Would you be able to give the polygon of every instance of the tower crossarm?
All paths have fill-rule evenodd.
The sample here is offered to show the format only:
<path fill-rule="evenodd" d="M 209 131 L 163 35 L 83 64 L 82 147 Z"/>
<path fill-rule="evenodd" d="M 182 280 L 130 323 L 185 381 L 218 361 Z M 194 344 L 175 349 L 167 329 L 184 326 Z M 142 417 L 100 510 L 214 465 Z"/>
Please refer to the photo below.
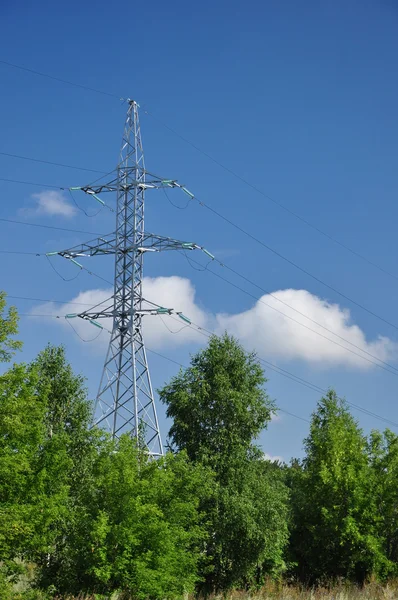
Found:
<path fill-rule="evenodd" d="M 111 234 L 107 236 L 96 238 L 88 242 L 80 244 L 65 250 L 49 252 L 46 256 L 53 256 L 58 255 L 70 259 L 75 259 L 79 257 L 89 257 L 101 255 L 112 255 L 116 253 L 125 254 L 132 252 L 137 252 L 141 253 L 148 252 L 159 252 L 169 250 L 200 250 L 213 260 L 213 255 L 203 247 L 193 242 L 183 241 L 150 233 L 144 233 L 143 237 L 139 244 L 123 247 L 117 247 L 115 234 Z"/>
<path fill-rule="evenodd" d="M 123 315 L 114 308 L 113 304 L 102 308 L 98 305 L 90 310 L 77 313 L 72 313 L 65 315 L 65 319 L 72 319 L 78 317 L 89 322 L 94 325 L 103 329 L 103 326 L 98 323 L 97 320 L 102 319 L 109 319 L 117 316 L 124 319 L 123 329 L 132 327 L 135 315 L 141 317 L 147 316 L 176 315 L 187 324 L 191 325 L 191 320 L 180 311 L 178 311 L 173 308 L 164 307 L 142 298 L 142 302 L 145 306 L 138 309 L 128 311 Z M 102 305 L 106 303 L 103 301 Z"/>
<path fill-rule="evenodd" d="M 215 257 L 203 247 L 193 242 L 177 240 L 172 238 L 149 233 L 145 233 L 143 239 L 142 244 L 136 249 L 141 252 L 152 251 L 156 251 L 158 252 L 168 250 L 201 250 L 212 259 Z"/>
<path fill-rule="evenodd" d="M 115 254 L 116 246 L 116 237 L 114 233 L 112 233 L 75 246 L 68 249 L 57 251 L 49 252 L 45 255 L 50 256 L 59 255 L 71 259 L 79 257 Z"/>
<path fill-rule="evenodd" d="M 97 195 L 107 192 L 130 192 L 135 188 L 141 191 L 153 189 L 178 188 L 192 199 L 196 196 L 183 185 L 176 180 L 164 178 L 153 174 L 140 167 L 138 168 L 134 167 L 124 167 L 120 179 L 116 178 L 108 182 L 99 184 L 91 184 L 80 186 L 76 186 L 67 188 L 72 191 L 81 191 L 93 197 L 102 204 L 105 203 Z"/>

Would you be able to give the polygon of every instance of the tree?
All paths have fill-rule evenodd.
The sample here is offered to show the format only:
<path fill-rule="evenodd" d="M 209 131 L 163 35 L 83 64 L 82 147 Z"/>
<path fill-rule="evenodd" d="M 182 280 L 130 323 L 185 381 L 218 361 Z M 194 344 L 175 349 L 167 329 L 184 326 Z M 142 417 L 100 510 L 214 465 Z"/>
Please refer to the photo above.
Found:
<path fill-rule="evenodd" d="M 65 541 L 69 531 L 77 520 L 87 486 L 93 483 L 92 467 L 103 444 L 103 436 L 99 431 L 88 429 L 91 418 L 91 406 L 86 397 L 83 378 L 74 374 L 65 357 L 64 349 L 49 346 L 29 365 L 14 366 L 0 378 L 0 558 L 7 576 L 29 560 L 34 561 L 38 569 L 38 579 L 45 587 L 52 583 L 52 578 L 59 569 L 65 568 Z"/>
<path fill-rule="evenodd" d="M 376 431 L 372 431 L 369 440 L 369 456 L 371 468 L 373 475 L 373 496 L 375 500 L 378 537 L 381 541 L 386 560 L 381 576 L 392 575 L 396 576 L 398 572 L 398 450 L 398 436 L 388 429 L 383 433 Z"/>
<path fill-rule="evenodd" d="M 39 372 L 38 391 L 39 395 L 42 390 L 47 390 L 47 409 L 46 418 L 47 430 L 49 437 L 62 432 L 66 434 L 72 443 L 78 444 L 78 440 L 83 432 L 83 438 L 92 418 L 92 405 L 87 399 L 87 392 L 84 379 L 81 375 L 74 374 L 71 365 L 67 362 L 64 347 L 48 345 L 32 363 Z"/>
<path fill-rule="evenodd" d="M 105 443 L 104 432 L 90 428 L 92 417 L 92 404 L 87 398 L 87 392 L 84 379 L 81 375 L 75 374 L 67 360 L 64 347 L 48 345 L 30 365 L 38 372 L 37 389 L 37 396 L 46 398 L 45 410 L 43 416 L 43 424 L 45 432 L 45 440 L 46 456 L 52 461 L 52 450 L 63 448 L 67 455 L 68 461 L 64 475 L 68 484 L 68 492 L 65 502 L 66 518 L 57 523 L 57 531 L 54 531 L 54 542 L 50 550 L 35 559 L 40 567 L 40 580 L 43 586 L 48 587 L 57 577 L 60 570 L 68 572 L 66 562 L 71 549 L 67 546 L 69 532 L 79 520 L 79 511 L 85 510 L 86 489 L 96 481 L 93 474 L 94 464 Z"/>
<path fill-rule="evenodd" d="M 346 403 L 338 398 L 334 391 L 330 391 L 319 403 L 312 417 L 309 435 L 304 442 L 306 455 L 302 463 L 293 465 L 290 476 L 292 490 L 293 524 L 291 543 L 292 558 L 298 565 L 297 572 L 301 579 L 311 582 L 341 577 L 363 582 L 367 576 L 378 572 L 384 560 L 376 527 L 376 508 L 372 490 L 372 476 L 368 462 L 366 438 L 349 412 Z"/>
<path fill-rule="evenodd" d="M 14 366 L 14 367 L 0 377 L 0 557 L 3 572 L 8 576 L 20 571 L 21 561 L 34 560 L 38 557 L 49 552 L 54 542 L 58 523 L 65 518 L 65 509 L 68 487 L 66 479 L 69 460 L 66 450 L 58 438 L 54 438 L 50 444 L 46 439 L 45 417 L 47 397 L 45 388 L 41 390 L 41 395 L 37 393 L 39 375 L 35 368 L 25 365 Z"/>
<path fill-rule="evenodd" d="M 10 307 L 7 312 L 5 312 L 6 306 L 6 296 L 4 292 L 0 292 L 0 362 L 9 362 L 17 349 L 18 351 L 22 346 L 22 342 L 12 339 L 18 332 L 18 315 L 15 307 Z"/>
<path fill-rule="evenodd" d="M 206 591 L 223 590 L 238 584 L 252 582 L 262 574 L 280 570 L 283 566 L 282 555 L 287 536 L 286 519 L 286 487 L 269 470 L 255 441 L 270 419 L 274 406 L 264 390 L 265 377 L 254 354 L 246 352 L 232 336 L 211 337 L 208 347 L 192 357 L 190 367 L 173 378 L 169 384 L 159 391 L 160 398 L 167 406 L 167 416 L 174 419 L 169 434 L 174 451 L 187 451 L 188 457 L 196 464 L 210 466 L 216 477 L 213 497 L 200 505 L 208 520 L 208 540 L 206 549 L 209 565 L 203 572 Z"/>
<path fill-rule="evenodd" d="M 59 591 L 69 593 L 89 592 L 108 593 L 118 590 L 129 594 L 137 600 L 178 599 L 193 591 L 198 578 L 197 569 L 205 534 L 200 522 L 198 510 L 199 500 L 211 492 L 211 479 L 205 469 L 193 466 L 183 455 L 175 456 L 171 454 L 158 461 L 148 462 L 136 445 L 135 441 L 125 435 L 115 443 L 108 441 L 103 447 L 93 465 L 93 484 L 87 485 L 85 502 L 80 508 L 76 521 L 68 529 L 63 563 L 53 579 Z"/>
<path fill-rule="evenodd" d="M 174 420 L 168 435 L 174 447 L 180 450 L 186 450 L 190 460 L 208 462 L 220 477 L 230 471 L 233 462 L 261 455 L 254 441 L 270 420 L 274 407 L 263 388 L 266 379 L 255 355 L 246 353 L 234 338 L 226 334 L 222 337 L 212 336 L 206 349 L 198 353 L 192 358 L 190 367 L 172 379 L 170 383 L 159 391 L 160 400 L 167 405 L 167 416 Z"/>

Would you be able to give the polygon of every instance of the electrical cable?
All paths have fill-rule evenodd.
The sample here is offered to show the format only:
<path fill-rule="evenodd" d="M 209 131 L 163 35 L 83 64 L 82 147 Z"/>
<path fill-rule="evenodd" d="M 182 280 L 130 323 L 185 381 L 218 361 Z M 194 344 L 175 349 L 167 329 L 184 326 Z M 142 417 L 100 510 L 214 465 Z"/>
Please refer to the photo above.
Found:
<path fill-rule="evenodd" d="M 261 240 L 214 209 L 201 200 L 195 197 L 200 206 L 204 207 L 229 224 L 286 262 L 292 266 L 293 266 L 317 282 L 323 285 L 346 300 L 350 302 L 362 310 L 381 321 L 397 330 L 398 330 L 398 326 L 376 313 L 359 302 L 348 296 L 333 286 L 322 280 L 304 268 L 263 242 Z M 22 222 L 13 221 L 8 219 L 0 219 L 0 221 L 5 221 L 23 224 L 29 224 L 34 226 L 51 228 L 51 226 L 47 226 Z M 102 235 L 90 232 L 80 232 L 83 233 L 89 233 L 93 235 Z M 60 189 L 69 189 L 67 188 L 57 188 Z M 23 184 L 28 182 L 19 182 Z M 56 228 L 65 230 L 65 228 Z M 112 211 L 114 209 L 108 207 Z"/>
<path fill-rule="evenodd" d="M 336 333 L 319 323 L 274 295 L 224 263 L 215 258 L 214 260 L 224 267 L 266 293 L 302 316 L 338 338 L 378 361 L 376 364 L 374 361 L 368 361 L 377 366 L 381 363 L 388 367 L 388 373 L 391 369 L 398 371 L 396 367 L 382 360 Z M 196 269 L 191 263 L 201 264 L 193 259 L 188 259 L 185 252 L 183 252 L 189 263 L 194 269 L 200 271 L 209 270 L 212 274 L 254 299 L 303 327 L 316 334 L 350 352 L 352 351 L 331 339 L 308 327 L 304 324 L 279 310 L 255 296 L 243 288 L 233 283 L 211 270 L 207 268 L 209 263 L 204 269 Z M 9 251 L 4 251 L 0 250 L 0 253 L 22 254 L 42 256 L 40 253 L 29 253 Z M 112 282 L 83 267 L 89 274 L 98 277 L 110 285 Z M 69 281 L 75 279 L 77 275 L 71 279 L 65 279 L 50 262 L 51 266 L 60 277 L 65 281 Z M 352 353 L 367 361 L 362 355 L 355 353 Z"/>
<path fill-rule="evenodd" d="M 317 391 L 319 393 L 328 393 L 329 390 L 326 389 L 311 383 L 282 368 L 274 366 L 268 361 L 260 357 L 257 357 L 259 361 L 266 365 L 273 370 L 283 376 L 289 375 L 289 379 L 294 378 L 300 380 L 307 387 L 313 391 Z M 343 398 L 338 396 L 338 398 L 354 408 L 360 412 L 398 428 L 398 423 L 392 420 L 373 412 Z M 215 332 L 211 331 L 204 327 L 191 322 L 191 325 L 196 328 L 204 335 L 209 338 L 216 334 Z"/>
<path fill-rule="evenodd" d="M 357 301 L 351 298 L 336 288 L 330 285 L 279 252 L 274 249 L 252 234 L 202 201 L 197 199 L 198 203 L 238 230 L 245 234 L 248 237 L 274 254 L 286 262 L 310 277 L 317 282 L 323 285 L 345 299 L 386 324 L 398 330 L 398 326 L 392 323 L 366 307 Z"/>
<path fill-rule="evenodd" d="M 259 361 L 278 374 L 296 383 L 300 383 L 312 391 L 319 393 L 327 393 L 328 390 L 310 382 L 280 367 L 277 367 L 268 361 L 260 357 L 257 357 Z M 339 399 L 344 401 L 351 406 L 360 412 L 398 428 L 398 424 L 394 421 L 364 408 L 343 398 L 338 396 Z M 19 317 L 39 317 L 60 319 L 65 317 L 57 315 L 25 313 L 19 313 Z M 200 333 L 206 337 L 207 339 L 216 334 L 197 324 L 191 323 L 192 326 Z M 184 368 L 185 367 L 176 361 L 166 358 Z M 147 350 L 155 354 L 159 354 L 152 350 L 148 349 Z M 286 412 L 283 408 L 283 412 Z"/>
<path fill-rule="evenodd" d="M 178 366 L 184 369 L 185 369 L 189 368 L 185 365 L 160 353 L 149 348 L 147 348 L 147 351 L 159 357 L 177 365 Z M 290 412 L 278 406 L 276 412 L 280 411 L 303 421 L 310 423 L 310 421 L 300 416 Z"/>
<path fill-rule="evenodd" d="M 192 202 L 193 198 L 190 197 L 186 203 L 185 206 L 180 206 L 176 204 L 173 202 L 172 201 L 166 191 L 165 187 L 162 187 L 162 189 L 167 199 L 172 206 L 179 210 L 183 210 L 187 209 L 190 203 Z"/>
<path fill-rule="evenodd" d="M 46 78 L 59 82 L 83 89 L 103 95 L 115 98 L 121 101 L 121 98 L 117 95 L 84 85 L 73 82 L 54 76 L 32 69 L 6 61 L 0 59 L 0 63 L 6 65 L 10 67 L 24 71 Z"/>
<path fill-rule="evenodd" d="M 169 332 L 170 333 L 174 335 L 180 333 L 182 330 L 187 328 L 188 326 L 189 328 L 189 324 L 182 325 L 181 328 L 176 331 L 171 330 L 166 323 L 162 316 L 158 315 L 160 319 L 164 326 Z"/>
<path fill-rule="evenodd" d="M 213 259 L 223 267 L 228 269 L 232 272 L 263 291 L 289 308 L 346 343 L 362 353 L 360 354 L 315 330 L 266 302 L 240 286 L 230 281 L 221 275 L 208 268 L 210 261 L 204 269 L 194 269 L 200 271 L 206 270 L 216 277 L 238 290 L 283 316 L 333 344 L 374 365 L 394 375 L 398 375 L 398 368 L 386 362 L 364 349 L 336 333 L 277 297 L 224 263 L 215 258 Z M 112 286 L 112 282 L 86 268 L 82 265 L 79 267 L 108 284 Z M 47 256 L 46 256 L 55 272 L 65 281 L 70 281 L 62 276 L 57 270 Z M 191 265 L 194 263 L 200 266 L 202 265 L 195 260 L 186 256 L 183 251 L 183 254 Z M 362 354 L 366 354 L 374 361 L 367 358 Z M 40 253 L 34 253 L 35 256 L 40 256 Z M 8 251 L 0 251 L 2 253 L 8 253 Z M 70 280 L 76 279 L 77 275 Z"/>
<path fill-rule="evenodd" d="M 143 109 L 144 113 L 156 121 L 169 131 L 224 170 L 282 209 L 309 227 L 328 239 L 385 274 L 397 280 L 398 276 L 390 272 L 332 236 L 280 202 L 271 197 L 249 181 L 219 161 L 171 127 L 155 116 L 147 110 Z M 1 64 L 46 78 L 89 91 L 115 98 L 119 100 L 124 100 L 124 98 L 108 92 L 73 82 L 60 78 L 4 60 L 0 60 Z"/>
<path fill-rule="evenodd" d="M 95 169 L 92 169 L 71 165 L 44 160 L 31 157 L 28 157 L 0 151 L 0 155 L 8 157 L 40 163 L 49 165 L 78 170 L 95 173 L 106 174 L 104 171 L 100 171 Z"/>
<path fill-rule="evenodd" d="M 100 329 L 97 335 L 93 338 L 88 340 L 83 338 L 78 332 L 75 327 L 74 328 L 70 320 L 71 319 L 65 319 L 74 332 L 78 337 L 80 340 L 86 343 L 88 343 L 96 341 L 101 334 L 103 333 L 103 329 Z"/>
<path fill-rule="evenodd" d="M 62 304 L 69 304 L 85 306 L 92 306 L 92 304 L 90 303 L 84 303 L 76 302 L 64 301 L 49 299 L 48 299 L 25 297 L 18 296 L 6 294 L 6 297 L 9 298 L 18 300 L 31 301 L 44 302 Z"/>
<path fill-rule="evenodd" d="M 116 97 L 115 95 L 92 88 L 90 88 L 87 86 L 83 86 L 79 84 L 76 84 L 72 82 L 55 77 L 36 71 L 10 63 L 9 63 L 5 61 L 0 61 L 1 62 L 8 65 L 9 66 L 31 72 L 44 77 L 47 77 L 51 79 L 79 87 L 92 91 L 99 93 L 105 94 L 109 96 L 113 96 Z M 296 267 L 301 269 L 304 272 L 310 276 L 315 278 L 316 280 L 325 285 L 331 289 L 337 293 L 339 293 L 339 292 L 324 282 L 323 282 L 309 273 L 304 270 L 294 263 L 285 257 L 282 257 L 282 255 L 279 255 L 285 260 L 287 260 Z M 251 235 L 245 231 L 240 228 L 235 224 L 230 221 L 225 217 L 213 209 L 210 209 L 206 204 L 202 203 L 199 203 L 203 206 L 204 206 L 210 210 L 213 210 L 213 212 L 231 224 L 235 227 L 240 229 L 247 235 Z M 346 296 L 342 296 L 349 300 L 353 302 L 351 299 Z M 368 310 L 363 307 L 364 306 L 359 305 L 357 306 L 359 306 L 365 310 Z M 259 241 L 254 236 L 250 236 L 257 241 Z M 373 313 L 370 313 L 375 316 L 379 317 Z M 89 271 L 87 271 L 91 274 L 94 274 Z M 330 238 L 333 240 L 334 242 L 334 238 Z M 393 325 L 391 324 L 386 321 L 388 324 Z M 248 183 L 250 182 L 246 182 L 244 183 Z M 264 245 L 263 242 L 262 245 Z M 272 248 L 271 251 L 273 251 Z"/>
<path fill-rule="evenodd" d="M 56 189 L 66 189 L 59 186 L 48 184 L 34 182 L 30 182 L 19 180 L 4 178 L 0 178 L 0 181 L 19 184 L 30 185 L 41 187 L 46 187 Z"/>
<path fill-rule="evenodd" d="M 210 264 L 214 259 L 211 257 L 203 268 L 199 268 L 195 267 L 193 263 L 195 263 L 200 266 L 200 263 L 196 261 L 193 261 L 188 255 L 186 250 L 183 250 L 179 252 L 183 253 L 182 254 L 186 259 L 191 268 L 197 271 L 202 272 L 207 271 Z"/>
<path fill-rule="evenodd" d="M 398 281 L 398 276 L 392 273 L 337 239 L 309 221 L 277 200 L 271 197 L 238 173 L 226 166 L 178 132 L 148 111 L 144 109 L 143 112 L 159 123 L 163 127 L 172 133 L 222 169 L 231 175 L 236 178 L 262 196 L 276 205 L 283 210 L 323 236 L 380 271 Z"/>
<path fill-rule="evenodd" d="M 56 268 L 48 256 L 46 256 L 46 258 L 48 261 L 51 267 L 58 276 L 65 282 L 69 282 L 75 280 L 80 275 L 81 271 L 82 270 L 77 271 L 75 275 L 73 277 L 69 278 L 65 278 Z"/>
<path fill-rule="evenodd" d="M 48 225 L 40 224 L 24 221 L 20 221 L 13 219 L 4 218 L 0 218 L 0 222 L 4 222 L 16 224 L 20 225 L 24 225 L 42 228 L 69 232 L 76 233 L 80 233 L 95 236 L 100 236 L 105 234 L 96 232 L 81 230 L 70 228 L 52 226 Z"/>
<path fill-rule="evenodd" d="M 213 260 L 222 266 L 228 269 L 233 273 L 264 292 L 271 297 L 316 325 L 365 354 L 379 362 L 377 363 L 371 362 L 379 367 L 378 363 L 384 364 L 385 366 L 398 372 L 398 368 L 380 359 L 376 356 L 367 351 L 321 324 L 310 317 L 279 298 L 274 294 L 266 290 L 237 271 L 215 258 Z M 320 333 L 274 307 L 245 289 L 230 281 L 219 274 L 209 269 L 208 266 L 204 269 L 194 269 L 200 271 L 206 270 L 226 283 L 244 293 L 258 302 L 277 312 L 292 321 L 325 339 L 338 346 L 362 358 L 362 355 L 352 351 L 348 348 L 346 348 L 337 342 Z M 200 265 L 197 261 L 191 258 L 190 262 Z"/>
<path fill-rule="evenodd" d="M 70 195 L 73 202 L 78 209 L 84 213 L 87 217 L 91 218 L 95 217 L 101 212 L 102 208 L 101 206 L 94 214 L 90 214 L 85 211 L 77 202 L 71 190 L 69 188 L 68 190 Z"/>

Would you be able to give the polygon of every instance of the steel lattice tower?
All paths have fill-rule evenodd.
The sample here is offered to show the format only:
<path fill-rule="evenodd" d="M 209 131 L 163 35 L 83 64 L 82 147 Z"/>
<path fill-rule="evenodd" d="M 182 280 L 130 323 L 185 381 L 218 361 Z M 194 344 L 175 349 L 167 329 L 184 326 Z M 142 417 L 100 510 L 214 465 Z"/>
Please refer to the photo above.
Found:
<path fill-rule="evenodd" d="M 161 456 L 163 452 L 158 420 L 142 331 L 142 318 L 149 315 L 175 314 L 188 323 L 189 319 L 179 312 L 145 300 L 142 294 L 144 256 L 146 252 L 157 252 L 167 250 L 189 250 L 200 249 L 213 258 L 204 248 L 193 243 L 180 241 L 146 232 L 144 228 L 145 191 L 149 189 L 177 187 L 193 199 L 191 192 L 174 180 L 163 179 L 145 171 L 144 157 L 138 113 L 139 106 L 134 100 L 129 100 L 116 179 L 104 184 L 70 188 L 72 190 L 82 190 L 104 204 L 98 194 L 105 192 L 116 192 L 116 229 L 113 233 L 69 249 L 47 254 L 63 256 L 82 268 L 76 257 L 115 254 L 114 287 L 113 297 L 109 299 L 109 306 L 104 302 L 88 311 L 67 315 L 67 318 L 79 317 L 89 321 L 95 326 L 103 328 L 99 321 L 102 318 L 112 318 L 111 336 L 95 404 L 94 424 L 105 427 L 115 438 L 128 431 L 141 444 L 145 445 L 150 455 Z"/>

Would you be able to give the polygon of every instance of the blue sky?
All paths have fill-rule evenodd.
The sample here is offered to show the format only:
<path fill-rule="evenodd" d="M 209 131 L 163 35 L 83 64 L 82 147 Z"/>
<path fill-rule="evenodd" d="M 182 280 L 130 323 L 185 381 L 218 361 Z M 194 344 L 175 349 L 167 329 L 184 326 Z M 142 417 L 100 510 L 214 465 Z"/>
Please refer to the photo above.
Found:
<path fill-rule="evenodd" d="M 139 102 L 147 169 L 181 180 L 204 201 L 304 269 L 398 327 L 396 300 L 398 282 L 315 231 L 233 176 L 164 127 L 164 123 L 269 196 L 398 277 L 396 224 L 397 220 L 397 107 L 398 8 L 389 0 L 250 2 L 160 2 L 138 5 L 122 1 L 115 6 L 103 1 L 80 3 L 73 0 L 62 6 L 56 3 L 3 2 L 0 8 L 1 24 L 0 59 Z M 270 311 L 253 310 L 255 300 L 206 272 L 195 271 L 182 255 L 169 254 L 146 259 L 145 274 L 150 277 L 182 278 L 152 281 L 156 293 L 173 293 L 207 325 L 227 326 L 266 359 L 324 388 L 332 386 L 349 400 L 398 423 L 397 376 L 377 368 Z M 107 171 L 116 165 L 126 108 L 118 99 L 71 86 L 0 64 L 1 152 Z M 246 277 L 330 329 L 398 368 L 397 329 L 374 317 L 239 232 L 194 202 L 185 211 L 174 208 L 161 191 L 147 194 L 146 230 L 201 243 Z M 108 286 L 84 272 L 71 282 L 61 280 L 43 257 L 0 254 L 1 287 L 10 295 L 66 301 Z M 113 230 L 113 215 L 105 209 L 92 219 L 66 208 L 50 215 L 48 188 L 0 181 L 0 218 L 103 233 Z M 107 340 L 83 343 L 56 319 L 21 317 L 22 358 L 29 361 L 48 342 L 65 344 L 73 367 L 86 375 L 91 396 L 96 393 Z M 40 252 L 66 248 L 91 238 L 87 235 L 0 222 L 0 250 Z M 0 177 L 65 187 L 88 183 L 95 174 L 0 156 Z M 287 459 L 300 453 L 309 424 L 283 413 L 260 438 L 266 452 Z M 281 407 L 306 419 L 315 406 L 319 394 L 269 370 L 268 391 Z M 186 333 L 164 336 L 160 329 L 148 333 L 159 352 L 183 364 L 200 345 Z M 156 388 L 176 372 L 177 366 L 151 354 L 149 363 Z M 43 302 L 14 300 L 21 313 L 44 313 Z M 112 278 L 112 263 L 97 258 L 89 267 L 104 278 Z M 263 292 L 212 265 L 216 271 L 260 298 Z M 366 431 L 384 425 L 375 419 L 353 411 Z M 64 277 L 73 277 L 77 271 L 60 259 L 53 263 Z M 84 195 L 75 197 L 90 214 L 97 210 Z M 167 431 L 163 407 L 159 407 L 163 437 Z M 183 206 L 186 198 L 173 192 L 171 199 Z M 63 304 L 46 310 L 62 314 Z"/>

